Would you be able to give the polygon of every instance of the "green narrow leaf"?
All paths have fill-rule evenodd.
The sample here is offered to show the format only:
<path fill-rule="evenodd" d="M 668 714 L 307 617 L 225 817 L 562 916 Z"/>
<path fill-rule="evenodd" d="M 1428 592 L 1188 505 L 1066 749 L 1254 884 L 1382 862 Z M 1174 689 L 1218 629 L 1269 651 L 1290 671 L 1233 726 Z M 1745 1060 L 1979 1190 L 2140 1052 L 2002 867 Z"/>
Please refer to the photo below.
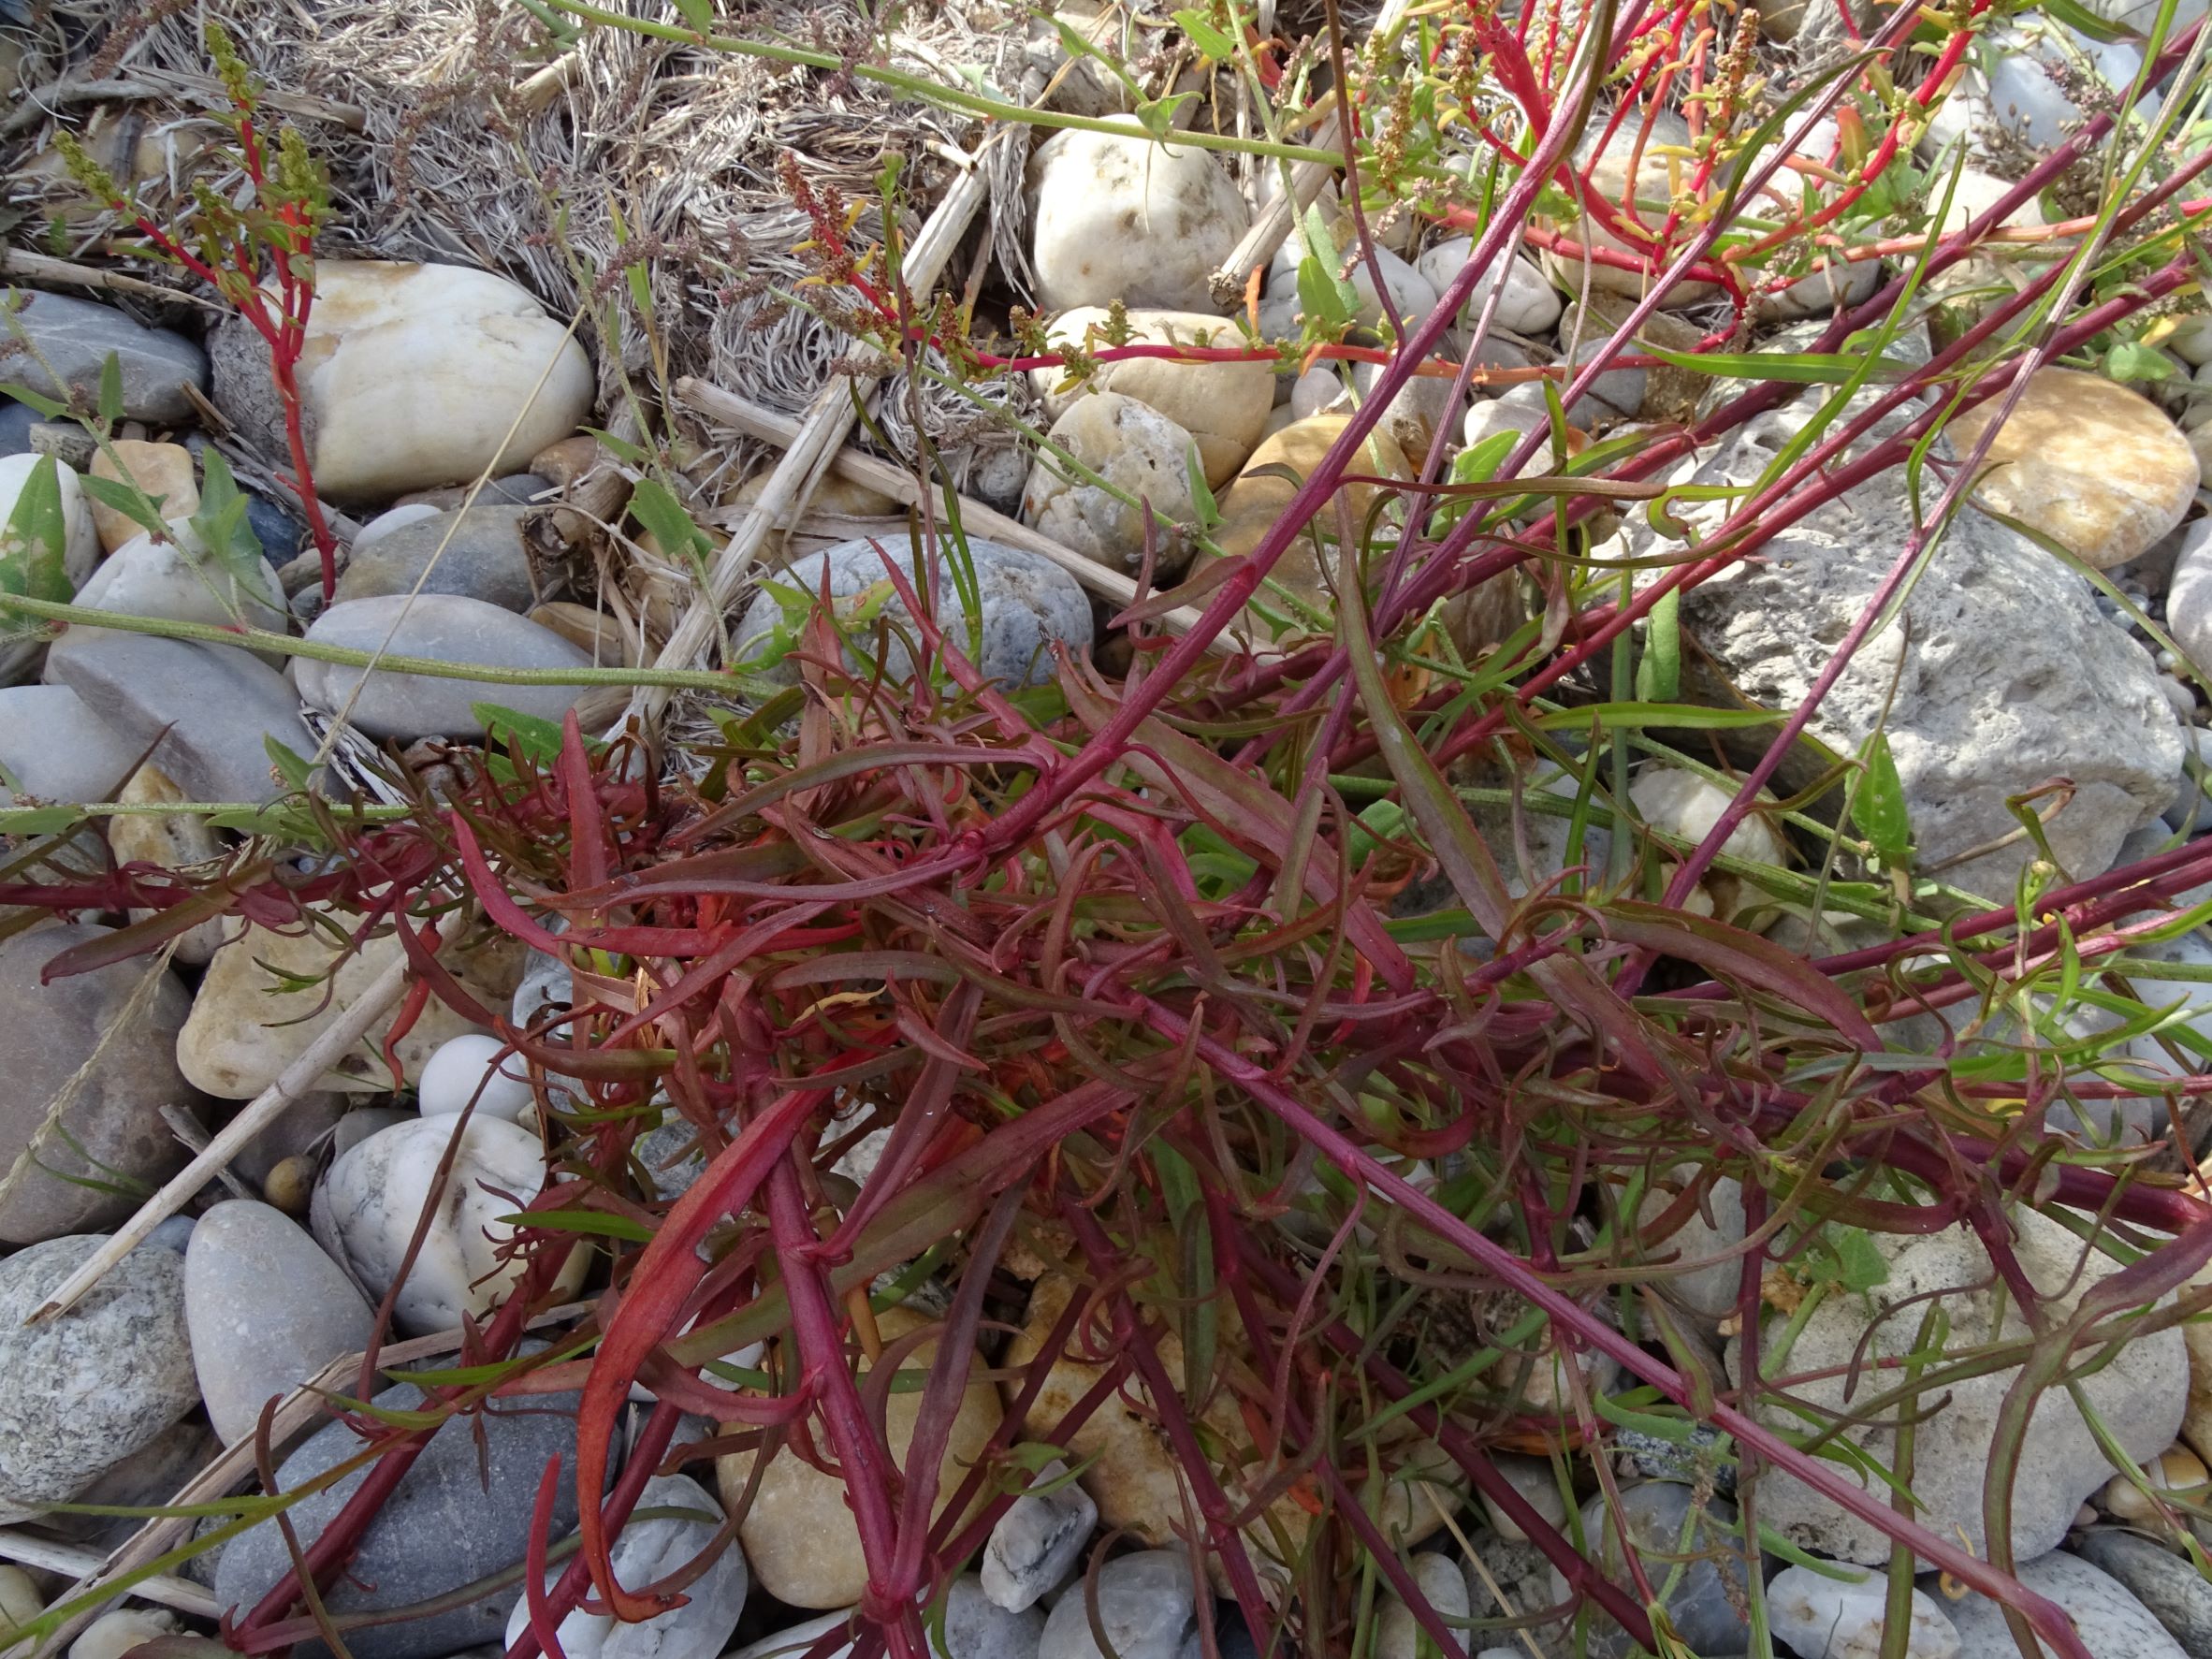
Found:
<path fill-rule="evenodd" d="M 296 753 L 273 735 L 264 735 L 265 750 L 290 791 L 304 792 L 309 790 L 312 771 L 308 759 Z"/>
<path fill-rule="evenodd" d="M 1644 652 L 1637 666 L 1636 694 L 1639 700 L 1659 704 L 1669 703 L 1680 697 L 1681 679 L 1680 589 L 1670 589 L 1654 604 L 1650 614 Z"/>
<path fill-rule="evenodd" d="M 33 390 L 17 383 L 0 384 L 0 393 L 34 410 L 50 421 L 67 415 L 68 408 L 66 403 Z"/>
<path fill-rule="evenodd" d="M 602 429 L 586 427 L 580 429 L 596 440 L 618 458 L 632 465 L 644 465 L 649 458 L 648 452 L 638 444 L 617 437 Z"/>
<path fill-rule="evenodd" d="M 473 713 L 488 734 L 502 738 L 510 749 L 542 765 L 550 764 L 560 753 L 563 741 L 561 724 L 489 702 L 475 702 L 471 705 Z"/>
<path fill-rule="evenodd" d="M 1784 718 L 1778 712 L 1762 709 L 1724 709 L 1696 705 L 1634 702 L 1582 706 L 1546 712 L 1531 722 L 1541 730 L 1587 732 L 1594 723 L 1604 729 L 1659 727 L 1693 730 L 1732 730 L 1776 723 Z"/>
<path fill-rule="evenodd" d="M 648 1244 L 654 1235 L 651 1229 L 629 1217 L 595 1211 L 554 1211 L 508 1215 L 497 1218 L 503 1224 L 516 1228 L 533 1228 L 555 1231 L 612 1238 L 631 1243 Z"/>
<path fill-rule="evenodd" d="M 712 0 L 674 0 L 677 8 L 688 26 L 696 33 L 706 35 L 712 32 L 713 22 Z"/>
<path fill-rule="evenodd" d="M 1675 1444 L 1685 1444 L 1691 1439 L 1695 1425 L 1682 1419 L 1638 1412 L 1620 1404 L 1604 1393 L 1593 1393 L 1591 1402 L 1599 1415 L 1619 1427 L 1637 1432 Z"/>
<path fill-rule="evenodd" d="M 98 391 L 98 415 L 105 428 L 110 432 L 124 418 L 124 397 L 119 354 L 110 351 L 103 360 Z"/>
<path fill-rule="evenodd" d="M 1221 521 L 1216 500 L 1208 482 L 1196 444 L 1186 445 L 1186 474 L 1201 533 L 1207 533 Z"/>
<path fill-rule="evenodd" d="M 88 473 L 80 476 L 80 484 L 85 492 L 107 507 L 128 517 L 141 528 L 157 536 L 167 536 L 167 528 L 159 509 L 165 498 L 150 497 L 133 485 Z"/>
<path fill-rule="evenodd" d="M 1855 823 L 1886 866 L 1899 867 L 1910 862 L 1912 837 L 1903 787 L 1885 732 L 1876 731 L 1864 745 L 1860 758 L 1866 770 L 1853 804 L 1852 814 Z"/>
<path fill-rule="evenodd" d="M 1673 366 L 1723 378 L 1840 386 L 1860 372 L 1865 359 L 1838 354 L 1787 353 L 1693 354 L 1674 351 L 1639 340 L 1637 349 Z M 1913 371 L 1915 366 L 1900 359 L 1883 357 L 1874 362 L 1870 379 L 1887 382 Z"/>
<path fill-rule="evenodd" d="M 0 536 L 0 590 L 29 598 L 65 603 L 75 595 L 66 567 L 67 530 L 59 478 L 59 463 L 51 456 L 40 456 L 27 478 Z"/>
<path fill-rule="evenodd" d="M 249 520 L 249 498 L 240 490 L 221 453 L 211 446 L 205 451 L 200 504 L 188 521 L 209 558 L 236 587 L 264 604 L 282 613 L 285 606 L 283 597 L 265 577 L 263 547 Z"/>
<path fill-rule="evenodd" d="M 1297 273 L 1298 289 L 1302 311 L 1307 318 L 1320 321 L 1332 327 L 1341 327 L 1350 323 L 1352 313 L 1345 304 L 1332 273 L 1324 267 L 1317 255 L 1309 252 L 1300 262 Z"/>

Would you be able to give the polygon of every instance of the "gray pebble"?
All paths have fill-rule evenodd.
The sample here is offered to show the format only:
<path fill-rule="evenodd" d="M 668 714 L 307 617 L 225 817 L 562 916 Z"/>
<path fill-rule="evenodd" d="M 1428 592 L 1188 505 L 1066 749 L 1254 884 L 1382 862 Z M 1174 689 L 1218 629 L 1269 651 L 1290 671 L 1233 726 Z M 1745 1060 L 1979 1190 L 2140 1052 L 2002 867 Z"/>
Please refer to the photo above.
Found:
<path fill-rule="evenodd" d="M 1715 1497 L 1693 1521 L 1693 1489 L 1674 1482 L 1652 1481 L 1621 1489 L 1621 1500 L 1627 1530 L 1655 1592 L 1660 1590 L 1676 1631 L 1692 1651 L 1700 1654 L 1741 1650 L 1749 1635 L 1743 1615 L 1749 1582 L 1740 1543 L 1725 1530 L 1736 1522 L 1735 1506 Z M 1615 1583 L 1626 1579 L 1620 1535 L 1602 1493 L 1586 1503 L 1581 1513 L 1585 1547 Z M 1608 1617 L 1594 1611 L 1589 1620 L 1589 1652 L 1593 1659 L 1624 1659 L 1636 1651 L 1636 1643 Z M 1564 1602 L 1570 1593 L 1565 1578 L 1553 1570 L 1551 1601 Z"/>
<path fill-rule="evenodd" d="M 536 595 L 522 524 L 531 510 L 517 505 L 479 504 L 460 514 L 440 513 L 402 524 L 354 552 L 336 589 L 336 603 L 414 592 L 419 580 L 422 592 L 460 595 L 520 613 L 535 603 Z"/>
<path fill-rule="evenodd" d="M 361 598 L 332 604 L 318 617 L 305 637 L 319 644 L 503 669 L 557 670 L 591 668 L 588 656 L 556 633 L 493 604 L 452 593 Z M 350 723 L 371 738 L 481 737 L 486 730 L 472 706 L 484 702 L 557 722 L 584 692 L 585 685 L 517 685 L 395 673 L 299 658 L 293 672 L 301 700 L 328 714 L 347 710 Z"/>
<path fill-rule="evenodd" d="M 996 1524 L 985 1546 L 980 1579 L 982 1592 L 999 1607 L 1016 1612 L 1031 1607 L 1064 1581 L 1076 1565 L 1097 1525 L 1098 1506 L 1078 1482 L 1071 1480 L 1046 1493 L 1030 1492 L 1017 1498 Z M 1048 1484 L 1066 1476 L 1065 1464 L 1055 1461 L 1039 1473 L 1038 1484 Z"/>
<path fill-rule="evenodd" d="M 2082 1558 L 2110 1576 L 2136 1598 L 2193 1659 L 2212 1656 L 2212 1588 L 2187 1559 L 2143 1536 L 2118 1529 L 2099 1528 L 2079 1535 L 2072 1547 Z"/>
<path fill-rule="evenodd" d="M 0 349 L 0 357 L 12 357 L 0 376 L 49 397 L 79 400 L 87 414 L 96 407 L 104 363 L 111 353 L 118 358 L 125 418 L 169 427 L 191 422 L 196 413 L 185 387 L 207 388 L 210 362 L 201 348 L 177 332 L 143 327 L 114 308 L 79 298 L 32 290 L 17 290 L 24 296 L 16 319 L 37 349 L 38 357 L 22 349 L 11 334 Z"/>
<path fill-rule="evenodd" d="M 1202 1648 L 1197 1626 L 1198 1598 L 1186 1554 L 1179 1550 L 1155 1550 L 1126 1555 L 1105 1563 L 1096 1574 L 1095 1612 L 1117 1659 L 1192 1659 Z M 1036 1659 L 1106 1659 L 1092 1632 L 1092 1599 L 1084 1586 L 1061 1598 L 1046 1622 Z"/>

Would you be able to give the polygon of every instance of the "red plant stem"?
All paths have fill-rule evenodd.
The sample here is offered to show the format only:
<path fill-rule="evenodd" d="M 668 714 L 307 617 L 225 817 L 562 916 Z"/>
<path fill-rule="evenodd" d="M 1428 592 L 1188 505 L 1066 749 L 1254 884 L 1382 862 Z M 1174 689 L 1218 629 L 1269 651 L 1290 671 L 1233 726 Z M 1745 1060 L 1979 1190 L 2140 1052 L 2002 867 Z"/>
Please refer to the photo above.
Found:
<path fill-rule="evenodd" d="M 1545 1314 L 1557 1329 L 1607 1354 L 1681 1407 L 1695 1409 L 1694 1390 L 1680 1375 L 1557 1290 L 1509 1250 L 1483 1235 L 1371 1157 L 1237 1054 L 1155 1000 L 1141 1005 L 1142 1017 L 1171 1042 L 1195 1041 L 1200 1056 L 1332 1160 L 1346 1174 L 1378 1191 Z M 1879 1528 L 1896 1543 L 1984 1594 L 2027 1609 L 2040 1635 L 2067 1659 L 2092 1659 L 2062 1610 L 1921 1525 L 1895 1515 L 1883 1502 L 1734 1409 L 1716 1403 L 1700 1415 L 1853 1515 Z"/>

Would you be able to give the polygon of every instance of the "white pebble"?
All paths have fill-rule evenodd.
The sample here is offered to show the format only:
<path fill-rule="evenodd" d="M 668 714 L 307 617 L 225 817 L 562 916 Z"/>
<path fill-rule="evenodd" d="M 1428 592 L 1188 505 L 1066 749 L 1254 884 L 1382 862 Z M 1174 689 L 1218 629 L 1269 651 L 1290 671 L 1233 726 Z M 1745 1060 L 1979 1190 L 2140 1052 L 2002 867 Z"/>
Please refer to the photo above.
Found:
<path fill-rule="evenodd" d="M 123 1608 L 101 1616 L 81 1633 L 68 1650 L 69 1659 L 120 1659 L 143 1643 L 179 1633 L 182 1623 L 171 1613 L 146 1608 Z"/>
<path fill-rule="evenodd" d="M 44 1603 L 30 1574 L 23 1567 L 12 1564 L 0 1565 L 0 1615 L 10 1627 L 19 1627 L 36 1618 L 44 1610 Z"/>
<path fill-rule="evenodd" d="M 419 1110 L 424 1116 L 458 1114 L 474 1099 L 476 1119 L 493 1117 L 514 1123 L 534 1099 L 524 1062 L 518 1055 L 503 1054 L 505 1045 L 496 1037 L 471 1032 L 444 1042 L 425 1064 L 419 1087 Z"/>

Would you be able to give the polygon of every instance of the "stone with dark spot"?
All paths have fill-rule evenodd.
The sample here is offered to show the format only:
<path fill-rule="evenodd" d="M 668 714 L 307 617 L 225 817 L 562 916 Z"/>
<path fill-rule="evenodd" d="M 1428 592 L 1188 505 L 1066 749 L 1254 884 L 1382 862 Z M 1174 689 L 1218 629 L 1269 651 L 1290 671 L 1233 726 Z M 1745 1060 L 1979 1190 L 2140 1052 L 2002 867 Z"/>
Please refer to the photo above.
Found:
<path fill-rule="evenodd" d="M 1129 136 L 1085 130 L 1062 130 L 1040 147 L 1029 162 L 1028 189 L 1034 226 L 1033 252 L 1040 298 L 1050 312 L 1121 300 L 1130 305 L 1175 308 L 1217 314 L 1221 308 L 1211 293 L 1210 275 L 1232 251 L 1249 224 L 1249 211 L 1219 161 L 1201 149 L 1152 142 L 1131 121 Z"/>
<path fill-rule="evenodd" d="M 108 1241 L 103 1234 L 71 1234 L 35 1244 L 0 1263 L 0 1510 L 14 1510 L 13 1520 L 71 1499 L 109 1470 L 152 1444 L 198 1402 L 183 1314 L 183 1263 L 173 1251 L 159 1247 L 132 1250 L 67 1311 L 33 1325 L 24 1322 L 65 1279 Z"/>
<path fill-rule="evenodd" d="M 163 1106 L 193 1107 L 198 1098 L 179 1071 L 174 1046 L 192 1002 L 182 982 L 140 958 L 41 982 L 48 962 L 71 947 L 97 943 L 109 929 L 56 922 L 0 941 L 0 1240 L 23 1244 L 122 1221 L 137 1207 L 138 1197 L 123 1184 L 156 1184 L 181 1168 L 187 1155 L 159 1113 Z M 65 1100 L 54 1125 L 47 1124 L 57 1099 Z"/>

